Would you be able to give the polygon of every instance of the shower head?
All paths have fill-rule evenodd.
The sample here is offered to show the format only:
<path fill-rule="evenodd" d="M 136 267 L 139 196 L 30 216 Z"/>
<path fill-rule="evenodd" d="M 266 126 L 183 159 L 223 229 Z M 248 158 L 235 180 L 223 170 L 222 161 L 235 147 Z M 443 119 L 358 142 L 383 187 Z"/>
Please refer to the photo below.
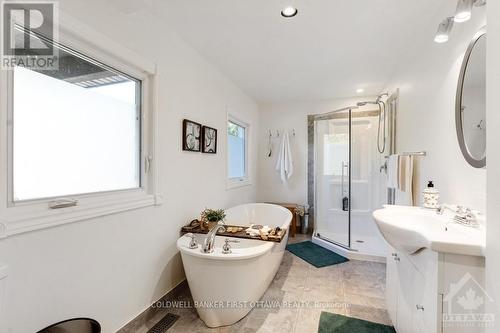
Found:
<path fill-rule="evenodd" d="M 368 104 L 372 104 L 377 105 L 381 102 L 381 100 L 384 96 L 388 96 L 390 95 L 386 92 L 381 94 L 380 94 L 375 101 L 368 101 L 358 102 L 357 105 L 359 107 L 364 106 Z"/>
<path fill-rule="evenodd" d="M 377 103 L 380 102 L 383 97 L 386 96 L 388 97 L 389 95 L 390 94 L 386 92 L 384 93 L 383 93 L 378 96 L 376 101 Z"/>

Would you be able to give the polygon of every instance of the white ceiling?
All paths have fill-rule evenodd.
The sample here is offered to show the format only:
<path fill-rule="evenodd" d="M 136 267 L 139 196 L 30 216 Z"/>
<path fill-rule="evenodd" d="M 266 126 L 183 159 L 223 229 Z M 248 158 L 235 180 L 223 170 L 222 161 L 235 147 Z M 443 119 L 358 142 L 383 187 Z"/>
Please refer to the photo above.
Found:
<path fill-rule="evenodd" d="M 356 88 L 365 88 L 363 95 L 374 95 L 380 92 L 397 67 L 402 65 L 409 54 L 415 50 L 415 44 L 431 43 L 438 24 L 443 17 L 452 13 L 457 0 L 209 0 L 154 0 L 151 8 L 203 56 L 258 102 L 264 103 L 315 100 L 356 96 Z M 290 2 L 300 10 L 296 18 L 286 19 L 280 16 L 281 9 Z"/>

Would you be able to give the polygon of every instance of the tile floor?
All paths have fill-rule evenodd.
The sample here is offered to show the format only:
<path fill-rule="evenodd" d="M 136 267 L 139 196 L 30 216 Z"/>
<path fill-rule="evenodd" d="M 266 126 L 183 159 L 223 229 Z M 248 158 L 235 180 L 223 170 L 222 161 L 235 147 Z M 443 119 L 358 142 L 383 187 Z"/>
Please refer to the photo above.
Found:
<path fill-rule="evenodd" d="M 275 333 L 286 332 L 304 333 L 317 332 L 319 318 L 322 311 L 336 313 L 389 325 L 392 324 L 385 309 L 385 264 L 360 261 L 350 261 L 345 263 L 322 268 L 316 268 L 301 259 L 286 251 L 281 265 L 273 282 L 264 295 L 262 300 L 285 302 L 301 305 L 268 309 L 259 308 L 254 309 L 244 318 L 233 326 L 214 329 L 207 328 L 197 315 L 196 310 L 192 308 L 182 309 L 159 309 L 150 315 L 146 322 L 139 327 L 126 326 L 126 330 L 122 329 L 119 333 L 145 333 L 167 312 L 171 312 L 181 316 L 168 332 L 175 332 L 211 332 L 224 333 L 229 332 L 260 333 L 271 332 Z M 183 293 L 177 296 L 175 300 L 192 301 L 189 291 L 186 287 Z M 304 235 L 298 235 L 289 242 L 303 241 L 309 239 Z"/>

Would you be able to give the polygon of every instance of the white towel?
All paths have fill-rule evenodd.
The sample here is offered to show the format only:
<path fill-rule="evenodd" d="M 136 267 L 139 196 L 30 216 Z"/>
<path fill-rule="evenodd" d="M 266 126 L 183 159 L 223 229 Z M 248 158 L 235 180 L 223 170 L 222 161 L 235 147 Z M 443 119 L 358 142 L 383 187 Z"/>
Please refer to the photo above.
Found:
<path fill-rule="evenodd" d="M 284 132 L 278 153 L 278 157 L 275 169 L 280 173 L 280 177 L 282 182 L 286 182 L 290 178 L 293 173 L 294 169 L 293 164 L 293 160 L 291 152 L 289 137 L 288 133 Z"/>
<path fill-rule="evenodd" d="M 416 188 L 417 188 L 414 184 L 416 180 L 414 173 L 414 156 L 400 156 L 399 161 L 399 179 L 397 196 L 399 196 L 398 203 L 409 205 L 415 205 L 417 202 L 417 195 Z"/>
<path fill-rule="evenodd" d="M 393 188 L 397 189 L 399 186 L 398 187 L 399 169 L 399 155 L 391 155 L 388 157 L 387 166 L 387 187 L 389 188 Z"/>
<path fill-rule="evenodd" d="M 404 192 L 412 192 L 413 172 L 413 156 L 399 156 L 399 164 L 398 189 Z"/>

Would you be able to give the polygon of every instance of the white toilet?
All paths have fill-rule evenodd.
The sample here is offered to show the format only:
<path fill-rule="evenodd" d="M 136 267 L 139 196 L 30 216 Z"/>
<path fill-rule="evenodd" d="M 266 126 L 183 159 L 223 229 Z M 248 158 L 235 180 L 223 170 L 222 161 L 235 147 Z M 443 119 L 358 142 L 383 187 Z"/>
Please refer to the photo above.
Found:
<path fill-rule="evenodd" d="M 0 332 L 5 332 L 6 330 L 6 323 L 5 314 L 4 301 L 6 285 L 7 271 L 8 266 L 4 264 L 0 263 Z"/>

